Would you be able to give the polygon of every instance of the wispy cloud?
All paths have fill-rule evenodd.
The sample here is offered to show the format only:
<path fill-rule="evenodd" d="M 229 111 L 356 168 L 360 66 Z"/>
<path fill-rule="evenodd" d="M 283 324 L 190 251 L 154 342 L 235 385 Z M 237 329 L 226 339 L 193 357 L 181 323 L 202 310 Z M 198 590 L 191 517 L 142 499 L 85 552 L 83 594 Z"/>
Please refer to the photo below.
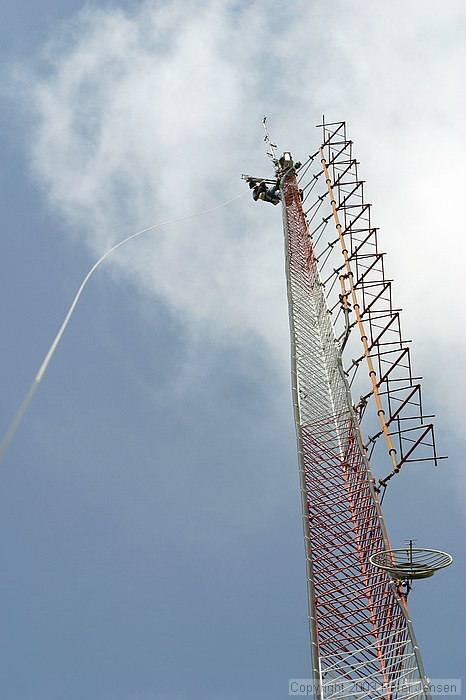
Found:
<path fill-rule="evenodd" d="M 242 169 L 251 169 L 256 162 L 265 170 L 260 129 L 261 99 L 257 92 L 257 73 L 247 67 L 257 66 L 263 13 L 250 9 L 232 14 L 226 4 L 206 4 L 202 10 L 187 11 L 185 3 L 173 3 L 168 11 L 147 5 L 132 17 L 120 11 L 84 11 L 63 29 L 63 34 L 46 48 L 44 72 L 22 74 L 35 117 L 31 144 L 32 168 L 52 207 L 63 217 L 69 230 L 82 237 L 95 255 L 135 228 L 202 210 L 247 189 L 240 179 Z M 276 225 L 280 216 L 254 211 L 249 202 L 232 205 L 231 210 L 159 234 L 115 256 L 114 264 L 166 299 L 169 305 L 190 324 L 199 322 L 216 327 L 218 333 L 256 331 L 272 343 L 273 331 L 270 325 L 270 308 L 280 308 L 279 275 L 281 268 L 267 239 L 274 235 L 259 222 L 260 218 Z M 267 312 L 260 306 L 271 298 L 274 302 Z"/>
<path fill-rule="evenodd" d="M 463 52 L 460 26 L 465 17 L 461 2 L 452 2 L 448 13 L 440 13 L 434 2 L 392 3 L 333 3 L 332 9 L 296 0 L 281 10 L 231 2 L 204 3 L 201 9 L 177 1 L 164 8 L 151 1 L 133 11 L 84 9 L 46 47 L 40 65 L 17 70 L 31 112 L 31 165 L 51 207 L 63 218 L 66 230 L 81 238 L 95 255 L 133 230 L 171 217 L 195 212 L 241 192 L 240 172 L 267 173 L 259 120 L 266 111 L 271 117 L 273 135 L 283 147 L 292 147 L 300 156 L 319 141 L 313 125 L 324 110 L 330 118 L 347 118 L 366 180 L 368 197 L 375 202 L 374 222 L 382 225 L 382 246 L 391 253 L 388 266 L 396 275 L 398 296 L 407 308 L 407 335 L 414 333 L 442 353 L 442 340 L 456 332 L 460 305 L 464 238 L 458 226 L 454 188 L 460 180 L 462 161 L 457 143 L 465 104 L 461 81 Z M 211 336 L 262 339 L 280 358 L 286 358 L 286 326 L 279 214 L 270 207 L 254 205 L 247 198 L 208 218 L 167 230 L 118 253 L 113 262 L 118 274 L 127 274 L 163 299 L 193 334 L 211 332 Z M 438 368 L 439 385 L 454 387 L 448 373 Z M 432 362 L 426 350 L 424 364 Z"/>

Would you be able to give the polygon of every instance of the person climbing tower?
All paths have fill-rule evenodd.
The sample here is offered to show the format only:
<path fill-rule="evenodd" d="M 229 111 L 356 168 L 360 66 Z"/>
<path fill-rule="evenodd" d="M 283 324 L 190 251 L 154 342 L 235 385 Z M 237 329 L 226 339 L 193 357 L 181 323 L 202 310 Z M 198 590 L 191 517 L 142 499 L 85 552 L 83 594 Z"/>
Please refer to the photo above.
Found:
<path fill-rule="evenodd" d="M 249 182 L 251 188 L 253 188 L 253 198 L 256 202 L 259 198 L 264 201 L 269 202 L 275 205 L 279 204 L 280 200 L 279 181 L 275 184 L 269 187 L 264 180 L 258 182 L 253 180 Z"/>

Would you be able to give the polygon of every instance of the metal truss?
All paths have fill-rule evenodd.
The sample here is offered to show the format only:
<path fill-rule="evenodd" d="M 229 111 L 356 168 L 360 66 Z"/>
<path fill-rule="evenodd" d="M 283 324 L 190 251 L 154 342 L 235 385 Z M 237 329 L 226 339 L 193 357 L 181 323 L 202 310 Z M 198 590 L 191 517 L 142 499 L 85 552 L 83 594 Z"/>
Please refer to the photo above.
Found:
<path fill-rule="evenodd" d="M 413 373 L 409 342 L 402 337 L 400 310 L 394 307 L 392 296 L 392 281 L 385 275 L 384 261 L 385 253 L 381 252 L 378 240 L 378 229 L 371 224 L 371 205 L 364 199 L 364 182 L 359 178 L 358 163 L 353 155 L 353 143 L 347 138 L 345 122 L 323 124 L 323 143 L 318 152 L 311 156 L 299 172 L 299 183 L 310 231 L 334 324 L 340 337 L 340 346 L 345 358 L 353 351 L 346 370 L 350 386 L 360 385 L 361 393 L 357 408 L 361 425 L 369 424 L 365 443 L 371 458 L 381 436 L 385 436 L 388 447 L 390 471 L 378 482 L 383 488 L 405 463 L 427 461 L 437 464 L 442 457 L 437 454 L 432 416 L 424 413 L 420 381 Z M 362 419 L 372 413 L 365 408 L 375 401 L 379 426 Z M 361 382 L 361 369 L 366 365 L 371 384 Z M 359 328 L 359 345 L 353 338 L 355 328 Z M 379 458 L 383 465 L 387 458 Z"/>
<path fill-rule="evenodd" d="M 351 209 L 349 187 L 358 192 L 356 185 L 348 185 L 352 161 L 346 152 L 348 142 L 335 130 L 325 137 L 327 171 L 332 168 L 332 178 L 326 177 L 322 154 L 315 154 L 299 170 L 309 183 L 301 178 L 299 183 L 294 168 L 283 168 L 281 172 L 287 285 L 290 323 L 293 404 L 297 439 L 307 572 L 312 664 L 316 700 L 343 698 L 402 700 L 410 698 L 431 698 L 400 582 L 372 564 L 368 558 L 377 551 L 391 548 L 380 506 L 375 482 L 361 435 L 358 414 L 353 405 L 348 377 L 342 363 L 341 346 L 348 340 L 353 322 L 349 320 L 355 297 L 346 265 L 339 262 L 332 274 L 335 281 L 342 277 L 339 317 L 343 336 L 337 339 L 334 324 L 336 313 L 329 308 L 327 296 L 333 280 L 323 281 L 319 268 L 330 258 L 343 236 L 351 264 L 357 264 L 353 287 L 362 294 L 361 315 L 370 328 L 366 338 L 370 357 L 379 373 L 376 381 L 383 400 L 388 401 L 387 422 L 391 434 L 395 424 L 402 420 L 402 409 L 416 406 L 417 389 L 411 398 L 397 390 L 392 367 L 395 363 L 387 359 L 389 318 L 381 315 L 386 306 L 387 293 L 371 282 L 372 270 L 380 269 L 377 247 L 367 217 L 367 209 L 360 201 L 359 211 Z M 344 210 L 345 226 L 329 245 L 320 244 L 319 260 L 315 250 L 334 212 L 322 217 L 311 233 L 308 222 L 314 220 L 324 204 L 336 197 L 337 213 Z M 327 188 L 305 215 L 306 201 L 317 184 Z M 319 155 L 320 174 L 308 174 Z M 402 436 L 405 462 L 413 453 L 405 448 L 405 431 Z M 395 367 L 406 366 L 406 354 L 402 354 Z M 363 246 L 372 251 L 372 258 L 364 257 Z M 358 367 L 362 360 L 355 358 L 354 367 Z M 384 353 L 378 361 L 377 348 Z M 413 442 L 421 444 L 417 434 Z M 392 348 L 400 347 L 397 339 Z"/>

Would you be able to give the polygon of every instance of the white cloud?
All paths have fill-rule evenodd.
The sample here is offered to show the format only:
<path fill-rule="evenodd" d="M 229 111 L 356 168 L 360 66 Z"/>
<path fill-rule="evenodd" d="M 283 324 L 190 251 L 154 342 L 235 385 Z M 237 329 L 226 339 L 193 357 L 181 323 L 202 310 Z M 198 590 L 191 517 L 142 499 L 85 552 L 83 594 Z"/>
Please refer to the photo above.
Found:
<path fill-rule="evenodd" d="M 66 229 L 81 237 L 96 256 L 112 243 L 138 228 L 212 206 L 241 192 L 240 172 L 267 173 L 260 126 L 262 113 L 270 114 L 272 134 L 282 147 L 292 147 L 300 157 L 315 148 L 321 135 L 313 127 L 323 111 L 332 119 L 347 118 L 369 198 L 374 202 L 374 223 L 382 226 L 381 247 L 389 252 L 388 269 L 394 272 L 396 301 L 406 307 L 405 334 L 423 342 L 424 366 L 432 365 L 430 349 L 448 355 L 449 337 L 455 335 L 457 348 L 464 347 L 464 334 L 461 330 L 464 238 L 459 226 L 455 193 L 459 189 L 463 160 L 458 151 L 465 105 L 462 81 L 464 3 L 452 1 L 446 14 L 433 2 L 335 2 L 330 10 L 326 5 L 295 0 L 282 9 L 231 2 L 207 2 L 200 8 L 180 1 L 161 7 L 150 1 L 134 11 L 85 9 L 54 37 L 44 53 L 46 64 L 23 73 L 22 80 L 33 117 L 31 156 L 33 169 L 54 210 L 64 217 Z M 285 294 L 278 208 L 254 205 L 248 197 L 208 217 L 168 228 L 119 251 L 113 261 L 116 270 L 137 279 L 143 287 L 160 295 L 194 334 L 205 333 L 244 340 L 252 333 L 286 362 Z M 457 380 L 443 367 L 437 367 L 438 383 L 454 396 Z"/>
<path fill-rule="evenodd" d="M 263 158 L 259 104 L 254 102 L 256 73 L 243 70 L 246 64 L 256 65 L 262 21 L 261 12 L 246 10 L 236 16 L 242 27 L 235 27 L 227 4 L 207 3 L 201 11 L 186 11 L 185 3 L 173 3 L 169 11 L 147 4 L 133 18 L 120 11 L 95 11 L 87 9 L 65 27 L 61 36 L 46 48 L 47 70 L 39 76 L 29 74 L 25 83 L 37 121 L 33 130 L 32 161 L 34 173 L 46 192 L 50 205 L 63 216 L 70 230 L 82 237 L 96 255 L 136 228 L 203 210 L 247 189 L 239 175 L 256 161 L 266 172 L 268 165 Z M 280 248 L 280 213 L 255 212 L 251 203 L 239 201 L 226 211 L 166 229 L 119 252 L 113 263 L 167 300 L 170 306 L 190 324 L 215 325 L 220 334 L 233 331 L 242 335 L 255 330 L 272 344 L 271 309 L 284 309 L 281 262 L 273 252 Z M 265 220 L 275 227 L 275 246 L 268 244 L 274 233 L 258 224 Z M 261 308 L 272 296 L 273 304 L 266 309 Z"/>

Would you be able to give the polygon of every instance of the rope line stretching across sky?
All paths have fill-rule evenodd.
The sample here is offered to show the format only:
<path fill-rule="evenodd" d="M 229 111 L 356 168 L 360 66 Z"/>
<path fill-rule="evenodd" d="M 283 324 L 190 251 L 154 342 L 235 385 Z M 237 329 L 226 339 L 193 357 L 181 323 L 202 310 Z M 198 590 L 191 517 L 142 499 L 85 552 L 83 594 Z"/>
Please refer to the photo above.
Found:
<path fill-rule="evenodd" d="M 206 210 L 182 217 L 170 220 L 148 227 L 133 234 L 116 244 L 101 256 L 88 272 L 84 278 L 52 343 L 32 383 L 3 440 L 0 444 L 0 460 L 2 459 L 31 401 L 36 390 L 44 375 L 74 311 L 78 301 L 88 281 L 95 271 L 108 256 L 119 248 L 133 239 L 146 233 L 170 224 L 177 223 L 207 214 L 217 210 L 244 196 L 245 192 L 227 201 Z"/>

